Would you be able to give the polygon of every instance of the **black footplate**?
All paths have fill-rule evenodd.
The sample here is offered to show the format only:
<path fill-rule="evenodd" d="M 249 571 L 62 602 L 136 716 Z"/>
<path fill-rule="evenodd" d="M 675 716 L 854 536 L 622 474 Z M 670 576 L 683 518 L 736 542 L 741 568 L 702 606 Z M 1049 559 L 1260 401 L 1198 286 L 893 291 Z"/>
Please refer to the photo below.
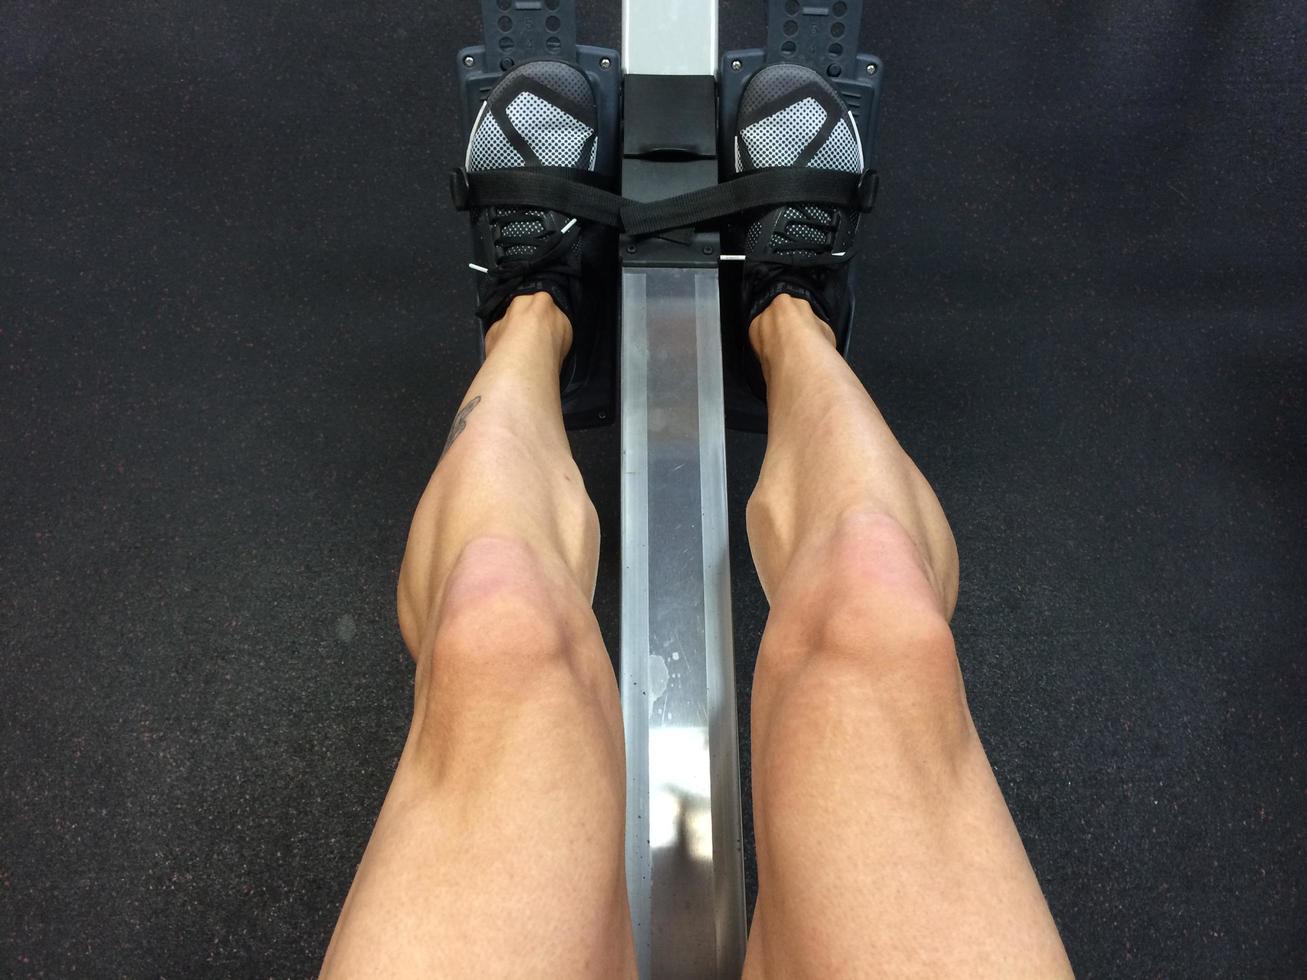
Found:
<path fill-rule="evenodd" d="M 823 75 L 839 95 L 852 114 L 859 131 L 867 167 L 874 167 L 880 107 L 881 61 L 875 56 L 857 52 L 862 16 L 862 0 L 838 0 L 816 3 L 797 0 L 768 0 L 766 48 L 731 51 L 723 54 L 719 78 L 719 159 L 725 169 L 732 165 L 734 136 L 742 93 L 749 79 L 765 65 L 785 62 L 808 66 Z M 726 352 L 725 379 L 726 423 L 733 429 L 766 432 L 766 404 L 751 391 L 738 364 L 731 363 L 732 352 Z M 720 277 L 724 334 L 734 334 L 746 325 L 737 325 L 740 263 L 722 263 Z M 733 174 L 722 172 L 721 179 L 728 180 Z"/>
<path fill-rule="evenodd" d="M 545 58 L 574 62 L 589 78 L 595 95 L 598 117 L 600 154 L 596 161 L 596 173 L 614 179 L 618 169 L 621 66 L 617 51 L 576 43 L 575 0 L 481 0 L 485 43 L 461 49 L 457 54 L 456 71 L 461 90 L 462 132 L 468 138 L 483 101 L 504 73 L 523 61 Z M 595 299 L 604 306 L 613 329 L 600 334 L 595 355 L 596 370 L 584 387 L 563 392 L 563 417 L 569 430 L 610 424 L 616 415 L 617 381 L 617 324 L 620 309 L 615 276 L 612 283 L 596 284 L 605 294 Z"/>

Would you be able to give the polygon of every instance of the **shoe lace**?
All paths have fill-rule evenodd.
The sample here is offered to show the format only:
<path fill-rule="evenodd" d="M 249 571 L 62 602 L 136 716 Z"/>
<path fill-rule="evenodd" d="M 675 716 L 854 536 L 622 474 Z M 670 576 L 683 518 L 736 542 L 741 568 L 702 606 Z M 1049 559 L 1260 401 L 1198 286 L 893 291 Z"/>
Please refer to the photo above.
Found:
<path fill-rule="evenodd" d="M 834 245 L 835 237 L 840 225 L 840 218 L 834 209 L 814 207 L 809 207 L 786 209 L 784 226 L 779 231 L 779 239 L 774 235 L 771 247 L 774 255 L 829 255 Z"/>
<path fill-rule="evenodd" d="M 542 246 L 547 244 L 558 232 L 547 229 L 541 212 L 537 210 L 528 210 L 517 208 L 500 208 L 493 211 L 490 220 L 496 254 L 500 260 L 508 256 L 532 256 Z"/>
<path fill-rule="evenodd" d="M 482 286 L 477 314 L 484 319 L 492 318 L 512 295 L 531 281 L 547 278 L 555 282 L 567 277 L 579 277 L 580 269 L 575 257 L 575 246 L 582 230 L 580 222 L 571 218 L 559 229 L 548 228 L 541 211 L 506 208 L 493 210 L 490 218 L 496 261 L 495 267 L 483 274 L 489 278 Z"/>
<path fill-rule="evenodd" d="M 821 304 L 822 298 L 833 277 L 842 275 L 842 270 L 857 254 L 855 247 L 839 253 L 832 251 L 843 216 L 833 209 L 808 206 L 790 210 L 782 227 L 773 230 L 768 253 L 744 256 L 742 275 L 745 297 L 773 296 L 780 285 L 795 287 L 817 304 Z"/>
<path fill-rule="evenodd" d="M 832 251 L 842 218 L 835 210 L 813 207 L 791 210 L 782 227 L 773 231 L 767 255 L 744 255 L 744 274 L 751 292 L 763 291 L 779 280 L 817 286 L 824 285 L 832 271 L 849 263 L 857 253 L 853 248 L 837 253 Z"/>

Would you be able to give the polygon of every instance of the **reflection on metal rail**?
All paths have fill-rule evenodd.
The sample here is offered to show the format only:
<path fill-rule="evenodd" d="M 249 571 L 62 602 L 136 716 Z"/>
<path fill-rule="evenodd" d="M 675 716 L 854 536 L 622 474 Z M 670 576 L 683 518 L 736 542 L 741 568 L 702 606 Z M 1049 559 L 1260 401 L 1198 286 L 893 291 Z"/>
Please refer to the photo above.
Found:
<path fill-rule="evenodd" d="M 730 614 L 724 441 L 717 278 L 714 269 L 629 268 L 623 273 L 622 448 L 623 572 L 621 685 L 628 758 L 627 873 L 641 977 L 738 977 L 743 957 L 744 921 L 738 756 Z"/>
<path fill-rule="evenodd" d="M 739 767 L 730 609 L 722 372 L 716 236 L 700 234 L 688 242 L 628 242 L 623 254 L 621 368 L 623 569 L 621 680 L 627 751 L 627 873 L 640 975 L 645 979 L 738 977 L 742 968 L 745 934 Z M 717 181 L 715 76 L 717 60 L 716 0 L 624 0 L 623 55 L 626 71 L 623 194 L 638 200 L 654 199 Z"/>

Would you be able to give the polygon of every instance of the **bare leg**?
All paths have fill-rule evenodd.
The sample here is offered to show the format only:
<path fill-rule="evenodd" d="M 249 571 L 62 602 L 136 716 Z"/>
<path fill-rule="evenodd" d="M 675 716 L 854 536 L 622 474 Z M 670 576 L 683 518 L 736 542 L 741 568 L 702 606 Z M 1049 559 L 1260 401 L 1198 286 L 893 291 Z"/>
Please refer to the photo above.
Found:
<path fill-rule="evenodd" d="M 760 888 L 746 964 L 746 976 L 1061 976 L 1071 972 L 1056 929 L 970 718 L 948 624 L 958 593 L 957 556 L 952 534 L 930 486 L 898 444 L 860 382 L 834 349 L 832 334 L 805 302 L 782 295 L 750 328 L 768 383 L 770 437 L 762 472 L 747 513 L 751 548 L 772 607 L 758 661 L 752 704 L 753 785 Z"/>
<path fill-rule="evenodd" d="M 570 324 L 545 294 L 517 298 L 488 336 L 488 357 L 469 390 L 443 455 L 414 516 L 398 590 L 400 631 L 416 661 L 414 714 L 407 743 L 324 962 L 323 976 L 360 977 L 634 976 L 634 957 L 623 867 L 624 767 L 620 704 L 613 672 L 590 607 L 597 565 L 598 522 L 567 444 L 558 395 L 558 368 L 571 336 Z"/>

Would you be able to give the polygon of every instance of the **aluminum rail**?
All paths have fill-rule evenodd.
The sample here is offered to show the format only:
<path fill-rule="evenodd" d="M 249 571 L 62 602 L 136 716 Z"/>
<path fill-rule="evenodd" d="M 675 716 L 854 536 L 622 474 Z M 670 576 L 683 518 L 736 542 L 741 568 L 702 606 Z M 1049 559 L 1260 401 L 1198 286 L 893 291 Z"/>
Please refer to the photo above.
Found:
<path fill-rule="evenodd" d="M 626 254 L 623 262 L 621 346 L 622 534 L 622 610 L 620 678 L 627 753 L 626 869 L 640 976 L 646 980 L 740 977 L 745 939 L 740 787 L 730 593 L 720 320 L 716 258 L 677 264 Z M 623 0 L 623 60 L 628 75 L 715 75 L 717 61 L 716 0 Z"/>

